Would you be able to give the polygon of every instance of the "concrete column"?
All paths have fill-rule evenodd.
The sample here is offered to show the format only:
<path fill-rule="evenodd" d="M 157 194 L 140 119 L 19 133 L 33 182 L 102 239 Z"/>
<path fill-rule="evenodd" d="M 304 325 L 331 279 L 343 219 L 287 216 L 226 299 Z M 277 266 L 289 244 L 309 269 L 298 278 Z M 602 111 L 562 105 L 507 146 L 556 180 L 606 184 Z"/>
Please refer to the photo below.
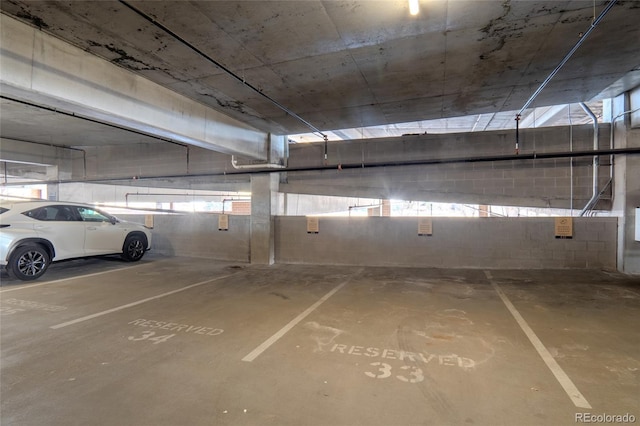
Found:
<path fill-rule="evenodd" d="M 59 194 L 59 184 L 48 184 L 46 185 L 47 189 L 47 200 L 52 201 L 59 201 L 61 200 Z M 85 200 L 82 202 L 86 202 L 89 200 Z M 66 201 L 68 200 L 64 200 L 62 201 Z"/>
<path fill-rule="evenodd" d="M 640 207 L 640 156 L 629 156 L 615 157 L 614 192 L 614 211 L 619 216 L 618 231 L 618 253 L 617 265 L 619 271 L 630 274 L 640 274 L 640 242 L 635 242 L 635 223 L 636 207 Z M 613 123 L 615 148 L 640 147 L 640 121 L 626 113 Z M 613 118 L 624 111 L 635 109 L 639 106 L 640 88 L 629 94 L 625 94 L 614 100 L 613 105 Z"/>
<path fill-rule="evenodd" d="M 250 262 L 253 264 L 259 264 L 268 265 L 273 264 L 275 259 L 274 228 L 275 224 L 274 217 L 277 207 L 277 195 L 279 184 L 279 173 L 270 173 L 268 174 L 257 174 L 251 176 L 251 228 Z"/>

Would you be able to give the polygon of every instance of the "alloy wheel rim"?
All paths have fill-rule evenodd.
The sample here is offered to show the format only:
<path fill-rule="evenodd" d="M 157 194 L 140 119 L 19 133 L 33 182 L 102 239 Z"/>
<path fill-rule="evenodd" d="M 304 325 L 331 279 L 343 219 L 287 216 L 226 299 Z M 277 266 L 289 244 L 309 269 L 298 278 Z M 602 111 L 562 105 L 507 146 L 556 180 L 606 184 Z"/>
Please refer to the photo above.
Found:
<path fill-rule="evenodd" d="M 128 250 L 130 257 L 135 258 L 137 258 L 141 256 L 144 251 L 142 245 L 142 244 L 139 240 L 135 240 L 134 242 L 133 240 L 129 246 L 129 250 Z"/>
<path fill-rule="evenodd" d="M 36 251 L 30 251 L 21 256 L 18 262 L 18 270 L 23 274 L 27 276 L 35 276 L 39 274 L 44 269 L 46 265 L 46 261 L 43 255 Z"/>

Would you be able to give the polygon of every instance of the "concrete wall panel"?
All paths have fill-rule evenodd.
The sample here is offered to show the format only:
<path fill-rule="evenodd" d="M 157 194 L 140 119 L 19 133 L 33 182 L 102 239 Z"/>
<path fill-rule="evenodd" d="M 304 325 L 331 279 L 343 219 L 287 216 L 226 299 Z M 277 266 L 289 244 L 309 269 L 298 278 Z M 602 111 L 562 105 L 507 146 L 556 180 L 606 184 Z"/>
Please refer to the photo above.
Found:
<path fill-rule="evenodd" d="M 484 204 L 581 209 L 592 196 L 592 157 L 582 157 L 571 160 L 567 158 L 536 160 L 464 163 L 374 168 L 362 168 L 338 170 L 337 164 L 349 164 L 458 158 L 464 153 L 464 157 L 480 157 L 515 154 L 514 131 L 495 131 L 470 133 L 413 135 L 396 138 L 387 138 L 333 142 L 328 143 L 328 164 L 336 164 L 336 170 L 295 173 L 287 173 L 286 182 L 279 187 L 282 192 L 360 197 L 433 201 L 438 202 L 463 202 Z M 588 125 L 568 127 L 553 127 L 521 130 L 520 153 L 565 152 L 572 150 L 591 150 L 593 146 L 593 127 Z M 311 167 L 324 165 L 324 144 L 297 144 L 290 147 L 289 167 Z M 608 147 L 610 126 L 602 124 L 599 131 L 601 149 Z M 608 180 L 607 159 L 602 158 L 600 170 L 600 188 L 604 188 Z M 597 206 L 601 209 L 610 209 L 610 194 L 606 192 Z"/>
<path fill-rule="evenodd" d="M 554 218 L 433 218 L 433 236 L 418 236 L 418 218 L 320 218 L 320 232 L 316 234 L 306 234 L 306 217 L 277 217 L 276 222 L 276 263 L 340 264 L 421 267 L 503 268 L 579 268 L 616 269 L 616 246 L 617 218 L 574 218 L 574 239 L 556 239 L 554 235 Z"/>
<path fill-rule="evenodd" d="M 229 231 L 218 231 L 218 214 L 186 214 L 184 215 L 154 215 L 153 239 L 152 248 L 154 252 L 170 256 L 184 256 L 231 261 L 248 262 L 250 245 L 250 216 L 229 215 Z M 124 215 L 118 215 L 121 219 L 144 223 L 144 216 Z"/>
<path fill-rule="evenodd" d="M 276 216 L 275 221 L 275 263 L 360 265 L 414 267 L 525 269 L 558 268 L 616 269 L 617 218 L 574 218 L 574 239 L 556 239 L 554 235 L 554 218 L 433 218 L 433 236 L 418 236 L 418 218 L 359 217 L 355 218 L 320 218 L 319 234 L 307 234 L 306 217 L 296 216 Z M 153 252 L 174 256 L 189 256 L 221 260 L 249 262 L 250 250 L 250 216 L 229 216 L 229 231 L 218 231 L 218 214 L 186 214 L 182 215 L 155 215 Z M 143 223 L 144 216 L 122 216 L 121 218 Z"/>

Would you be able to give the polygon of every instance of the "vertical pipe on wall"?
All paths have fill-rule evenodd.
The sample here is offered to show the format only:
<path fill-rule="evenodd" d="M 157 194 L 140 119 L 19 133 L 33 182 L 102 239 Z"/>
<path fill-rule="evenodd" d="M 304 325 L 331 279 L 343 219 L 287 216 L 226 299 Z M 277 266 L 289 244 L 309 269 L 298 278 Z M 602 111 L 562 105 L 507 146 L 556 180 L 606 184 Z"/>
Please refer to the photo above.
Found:
<path fill-rule="evenodd" d="M 596 154 L 593 157 L 593 181 L 592 196 L 580 213 L 579 216 L 582 217 L 588 210 L 594 206 L 597 201 L 598 195 L 598 172 L 599 158 Z M 593 121 L 593 129 L 594 133 L 593 140 L 593 150 L 597 151 L 599 147 L 598 123 L 597 118 L 593 112 L 589 108 L 585 103 L 581 102 L 580 105 L 586 113 L 590 116 Z"/>
<path fill-rule="evenodd" d="M 570 158 L 570 206 L 571 216 L 573 216 L 573 212 L 574 190 L 573 167 L 573 162 L 574 164 L 573 158 Z M 570 152 L 573 152 L 573 130 L 571 114 L 571 103 L 568 106 L 568 115 L 570 130 L 570 138 L 569 142 L 570 148 Z"/>

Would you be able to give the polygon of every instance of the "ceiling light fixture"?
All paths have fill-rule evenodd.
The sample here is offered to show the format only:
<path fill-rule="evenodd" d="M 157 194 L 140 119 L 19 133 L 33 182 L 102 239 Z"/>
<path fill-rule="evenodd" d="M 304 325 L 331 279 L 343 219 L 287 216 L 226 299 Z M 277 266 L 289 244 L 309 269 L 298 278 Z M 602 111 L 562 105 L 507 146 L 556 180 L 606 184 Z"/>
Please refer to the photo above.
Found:
<path fill-rule="evenodd" d="M 419 12 L 419 0 L 409 0 L 409 11 L 412 16 L 414 16 L 418 14 Z"/>

